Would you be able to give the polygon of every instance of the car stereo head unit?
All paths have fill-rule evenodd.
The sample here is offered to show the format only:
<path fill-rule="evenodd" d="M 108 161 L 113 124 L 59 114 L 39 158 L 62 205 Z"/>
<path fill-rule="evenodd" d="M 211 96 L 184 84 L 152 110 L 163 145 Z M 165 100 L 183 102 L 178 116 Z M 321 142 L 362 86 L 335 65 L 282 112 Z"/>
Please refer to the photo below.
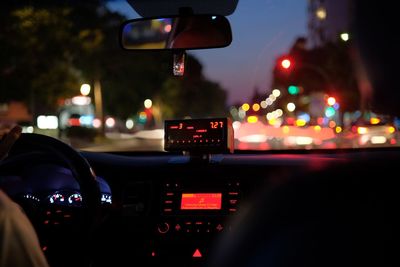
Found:
<path fill-rule="evenodd" d="M 184 151 L 200 153 L 226 153 L 228 152 L 233 153 L 234 145 L 234 139 L 232 123 L 229 118 L 213 118 L 209 119 L 199 119 L 177 120 L 166 120 L 165 123 L 164 149 L 167 151 Z"/>

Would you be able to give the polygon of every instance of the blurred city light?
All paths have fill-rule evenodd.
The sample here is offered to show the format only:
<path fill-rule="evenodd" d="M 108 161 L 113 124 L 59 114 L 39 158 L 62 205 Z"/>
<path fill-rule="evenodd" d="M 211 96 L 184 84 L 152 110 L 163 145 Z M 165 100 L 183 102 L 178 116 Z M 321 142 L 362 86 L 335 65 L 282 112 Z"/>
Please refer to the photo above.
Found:
<path fill-rule="evenodd" d="M 148 99 L 147 98 L 144 102 L 144 107 L 148 109 L 152 107 L 152 100 Z"/>
<path fill-rule="evenodd" d="M 262 102 L 261 100 L 260 106 L 264 109 L 268 106 L 266 101 L 264 99 Z"/>
<path fill-rule="evenodd" d="M 127 119 L 125 125 L 127 129 L 131 130 L 134 126 L 134 121 L 131 119 Z"/>
<path fill-rule="evenodd" d="M 315 125 L 317 126 L 314 126 L 314 130 L 317 132 L 321 131 L 321 127 L 319 125 Z"/>
<path fill-rule="evenodd" d="M 254 134 L 252 135 L 244 136 L 239 138 L 240 143 L 241 142 L 248 143 L 263 143 L 267 141 L 268 137 L 268 136 L 261 134 Z"/>
<path fill-rule="evenodd" d="M 33 133 L 34 131 L 34 127 L 33 126 L 29 126 L 27 127 L 23 127 L 23 131 L 21 132 L 26 133 Z"/>
<path fill-rule="evenodd" d="M 307 113 L 303 113 L 299 115 L 298 118 L 298 119 L 303 120 L 306 122 L 309 122 L 311 118 L 309 114 Z"/>
<path fill-rule="evenodd" d="M 338 110 L 340 106 L 339 103 L 336 102 L 333 106 L 334 109 L 337 110 Z"/>
<path fill-rule="evenodd" d="M 139 122 L 143 124 L 146 123 L 147 119 L 147 115 L 146 113 L 142 111 L 142 112 L 139 113 Z"/>
<path fill-rule="evenodd" d="M 287 126 L 283 126 L 282 129 L 283 134 L 288 134 L 290 130 L 291 129 Z"/>
<path fill-rule="evenodd" d="M 286 58 L 287 59 L 283 59 L 281 62 L 281 64 L 282 68 L 287 69 L 289 69 L 291 65 L 291 61 L 290 60 Z"/>
<path fill-rule="evenodd" d="M 327 104 L 330 106 L 332 106 L 336 103 L 336 99 L 333 97 L 329 97 L 327 100 Z"/>
<path fill-rule="evenodd" d="M 244 119 L 245 115 L 246 117 L 246 112 L 241 108 L 240 107 L 238 114 L 238 115 L 240 119 Z"/>
<path fill-rule="evenodd" d="M 58 127 L 58 117 L 56 116 L 49 116 L 41 115 L 37 117 L 37 125 L 39 129 L 57 129 Z"/>
<path fill-rule="evenodd" d="M 295 104 L 291 102 L 287 104 L 287 109 L 289 112 L 293 112 L 296 108 Z"/>
<path fill-rule="evenodd" d="M 83 96 L 87 96 L 89 95 L 91 90 L 91 86 L 88 84 L 82 84 L 80 88 L 80 92 Z"/>
<path fill-rule="evenodd" d="M 250 109 L 250 105 L 248 103 L 244 103 L 242 106 L 242 108 L 244 111 L 248 111 Z"/>
<path fill-rule="evenodd" d="M 288 88 L 288 90 L 289 94 L 294 95 L 295 95 L 299 94 L 300 90 L 298 86 L 292 85 L 291 84 Z"/>
<path fill-rule="evenodd" d="M 379 118 L 373 117 L 371 118 L 370 119 L 370 123 L 375 125 L 378 124 L 379 124 L 380 120 Z"/>
<path fill-rule="evenodd" d="M 331 128 L 337 127 L 336 126 L 336 122 L 334 121 L 330 121 L 328 126 Z"/>
<path fill-rule="evenodd" d="M 325 20 L 327 16 L 327 13 L 325 8 L 323 7 L 319 7 L 316 11 L 316 15 L 318 19 L 323 20 Z"/>
<path fill-rule="evenodd" d="M 91 102 L 91 98 L 86 96 L 76 96 L 71 99 L 72 103 L 72 104 L 80 106 L 89 105 Z"/>
<path fill-rule="evenodd" d="M 312 137 L 302 136 L 298 136 L 300 137 L 295 137 L 296 139 L 296 141 L 295 141 L 297 145 L 311 145 L 313 143 L 313 139 Z"/>
<path fill-rule="evenodd" d="M 343 33 L 341 33 L 340 36 L 341 39 L 346 42 L 349 40 L 349 33 L 345 32 Z"/>
<path fill-rule="evenodd" d="M 101 120 L 97 118 L 94 118 L 92 123 L 94 128 L 100 128 L 102 124 Z"/>
<path fill-rule="evenodd" d="M 325 109 L 325 113 L 326 117 L 330 117 L 329 118 L 334 116 L 336 113 L 335 109 L 332 107 L 328 107 Z"/>
<path fill-rule="evenodd" d="M 241 124 L 239 121 L 234 121 L 232 124 L 233 129 L 236 131 L 240 128 Z"/>
<path fill-rule="evenodd" d="M 387 140 L 385 136 L 372 136 L 371 139 L 371 143 L 374 144 L 383 144 L 387 142 Z"/>
<path fill-rule="evenodd" d="M 368 128 L 364 127 L 358 127 L 357 130 L 358 134 L 364 134 L 368 133 Z"/>
<path fill-rule="evenodd" d="M 252 105 L 252 109 L 256 112 L 260 110 L 260 105 L 257 103 L 256 103 Z"/>
<path fill-rule="evenodd" d="M 247 118 L 247 122 L 250 123 L 254 123 L 258 122 L 258 117 L 256 116 L 250 116 Z"/>
<path fill-rule="evenodd" d="M 172 28 L 171 24 L 166 24 L 164 27 L 164 32 L 169 33 L 170 32 Z"/>
<path fill-rule="evenodd" d="M 335 129 L 336 134 L 337 133 L 341 133 L 343 129 L 341 128 L 343 127 L 337 126 Z"/>
<path fill-rule="evenodd" d="M 306 125 L 306 121 L 302 119 L 297 119 L 296 122 L 296 126 L 301 127 L 305 126 Z"/>
<path fill-rule="evenodd" d="M 85 126 L 90 126 L 90 128 L 93 124 L 93 119 L 94 119 L 93 115 L 82 115 L 79 119 L 80 125 Z"/>
<path fill-rule="evenodd" d="M 284 114 L 283 113 L 282 109 L 277 109 L 276 112 L 277 116 L 280 117 Z"/>
<path fill-rule="evenodd" d="M 389 126 L 391 127 L 388 127 L 388 133 L 392 134 L 393 133 L 395 132 L 395 128 L 393 126 Z"/>
<path fill-rule="evenodd" d="M 276 96 L 274 97 L 278 97 L 282 94 L 281 93 L 279 89 L 275 89 L 272 91 L 272 95 Z"/>
<path fill-rule="evenodd" d="M 110 117 L 106 119 L 105 124 L 107 128 L 113 128 L 115 126 L 115 122 L 116 123 L 114 118 Z"/>

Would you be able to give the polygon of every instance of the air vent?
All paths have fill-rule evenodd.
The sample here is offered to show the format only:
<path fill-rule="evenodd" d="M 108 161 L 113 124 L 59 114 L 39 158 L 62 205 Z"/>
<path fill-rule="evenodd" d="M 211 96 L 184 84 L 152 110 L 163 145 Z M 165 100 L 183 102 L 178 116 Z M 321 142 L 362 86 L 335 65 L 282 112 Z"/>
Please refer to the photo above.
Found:
<path fill-rule="evenodd" d="M 151 185 L 146 182 L 136 182 L 128 184 L 123 192 L 123 204 L 122 202 L 123 210 L 123 215 L 128 217 L 135 216 L 142 216 L 147 215 L 150 209 L 152 191 L 151 193 Z"/>

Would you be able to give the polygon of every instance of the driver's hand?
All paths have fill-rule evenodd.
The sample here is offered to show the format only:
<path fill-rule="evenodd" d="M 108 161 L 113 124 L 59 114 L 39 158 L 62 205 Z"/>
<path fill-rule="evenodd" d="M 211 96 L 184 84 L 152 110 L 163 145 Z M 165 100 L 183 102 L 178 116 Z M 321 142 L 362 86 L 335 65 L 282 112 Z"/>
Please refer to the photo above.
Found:
<path fill-rule="evenodd" d="M 0 124 L 0 160 L 4 159 L 15 142 L 19 137 L 21 135 L 22 129 L 20 126 L 14 126 L 10 129 L 5 127 L 3 128 Z"/>

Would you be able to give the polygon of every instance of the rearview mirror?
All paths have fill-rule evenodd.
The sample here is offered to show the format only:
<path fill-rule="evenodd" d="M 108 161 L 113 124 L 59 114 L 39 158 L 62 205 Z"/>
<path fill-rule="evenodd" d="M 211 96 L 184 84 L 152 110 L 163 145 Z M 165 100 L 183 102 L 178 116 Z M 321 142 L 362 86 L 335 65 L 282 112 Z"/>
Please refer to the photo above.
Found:
<path fill-rule="evenodd" d="M 185 50 L 211 48 L 226 47 L 231 43 L 232 37 L 231 28 L 229 22 L 225 17 L 216 15 L 193 15 L 189 16 L 174 16 L 158 18 L 149 18 L 129 20 L 122 25 L 120 40 L 123 48 L 129 50 L 157 50 L 180 49 Z"/>

